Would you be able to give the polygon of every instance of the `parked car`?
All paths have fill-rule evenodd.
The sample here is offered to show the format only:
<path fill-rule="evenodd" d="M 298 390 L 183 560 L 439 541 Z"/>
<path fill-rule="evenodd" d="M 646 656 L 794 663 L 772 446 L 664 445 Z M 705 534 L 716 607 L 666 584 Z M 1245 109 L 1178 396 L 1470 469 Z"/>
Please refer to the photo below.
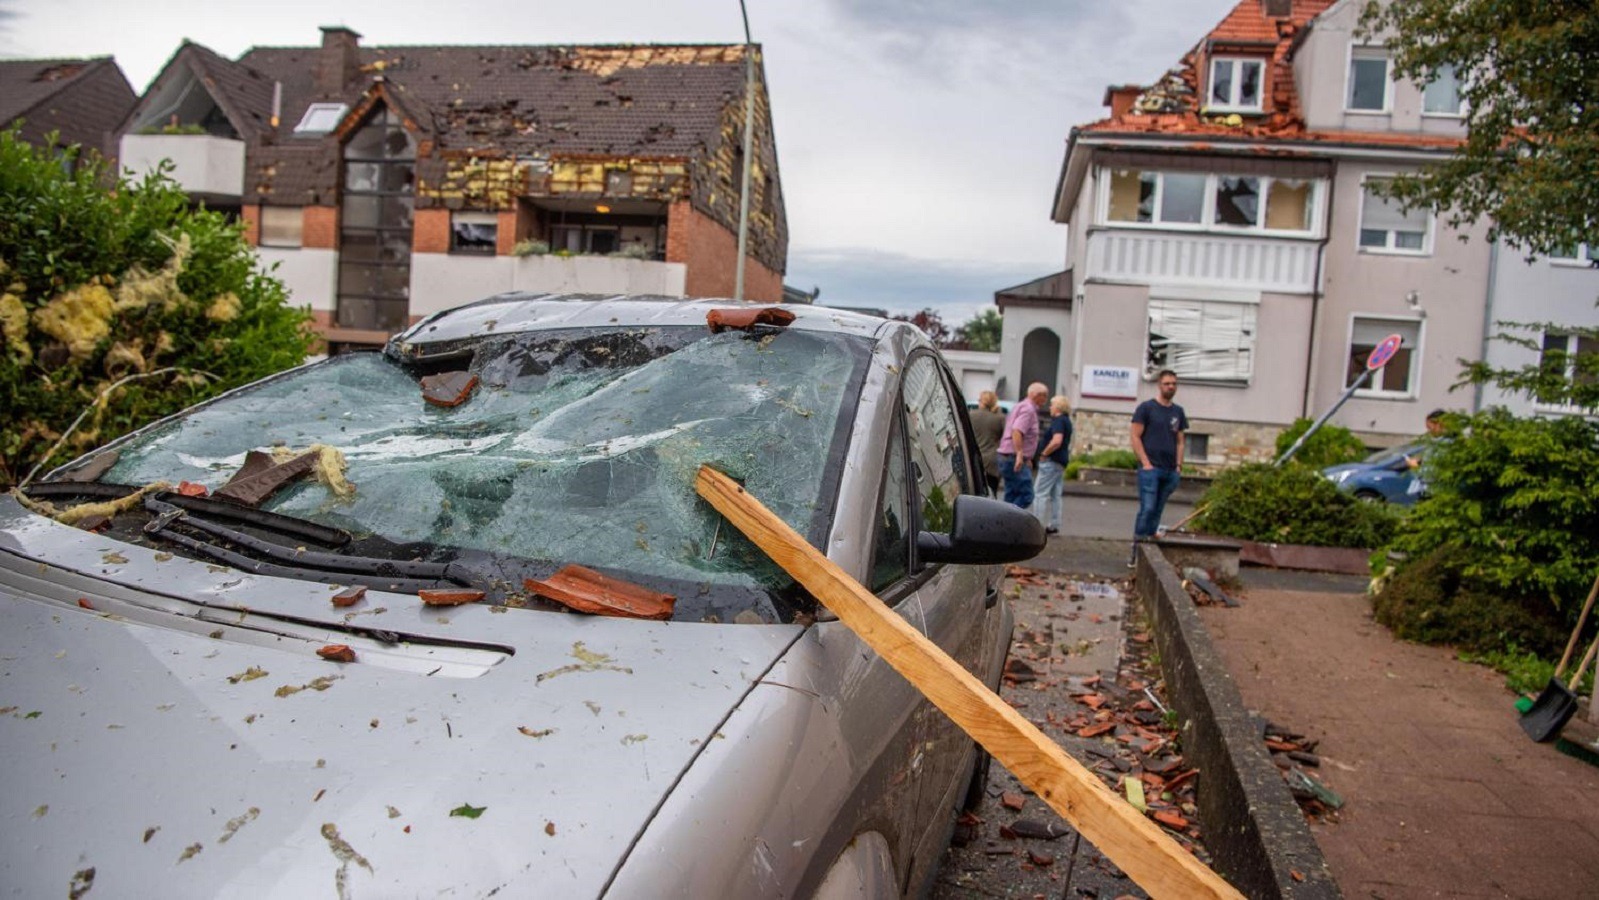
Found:
<path fill-rule="evenodd" d="M 763 897 L 912 896 L 930 883 L 962 802 L 984 767 L 971 740 L 694 493 L 700 465 L 719 467 L 990 686 L 998 684 L 1013 622 L 999 587 L 1002 564 L 1036 555 L 1045 537 L 1032 515 L 972 494 L 982 475 L 949 370 L 921 332 L 905 323 L 797 306 L 791 322 L 710 329 L 707 315 L 732 303 L 504 295 L 427 318 L 374 353 L 333 357 L 236 390 L 111 443 L 0 502 L 0 819 L 0 883 L 14 896 L 83 893 L 272 897 L 338 896 Z M 669 611 L 665 621 L 569 611 L 556 581 L 609 606 Z"/>
<path fill-rule="evenodd" d="M 1323 469 L 1322 474 L 1331 480 L 1343 491 L 1363 500 L 1411 505 L 1420 498 L 1417 470 L 1408 460 L 1419 460 L 1426 454 L 1427 446 L 1422 443 L 1415 443 L 1376 452 L 1361 462 L 1331 466 Z"/>

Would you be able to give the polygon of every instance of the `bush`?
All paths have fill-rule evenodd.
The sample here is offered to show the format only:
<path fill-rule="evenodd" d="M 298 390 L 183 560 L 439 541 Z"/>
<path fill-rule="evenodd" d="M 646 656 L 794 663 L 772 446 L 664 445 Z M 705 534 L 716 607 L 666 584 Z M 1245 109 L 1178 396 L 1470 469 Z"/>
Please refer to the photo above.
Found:
<path fill-rule="evenodd" d="M 1508 595 L 1462 573 L 1467 569 L 1465 554 L 1455 549 L 1440 549 L 1419 558 L 1391 576 L 1374 599 L 1375 617 L 1402 639 L 1431 644 L 1448 644 L 1475 655 L 1502 657 L 1509 648 L 1525 648 L 1543 657 L 1559 653 L 1569 632 L 1569 622 L 1545 602 Z"/>
<path fill-rule="evenodd" d="M 1063 477 L 1067 480 L 1076 480 L 1081 469 L 1085 467 L 1124 469 L 1135 469 L 1139 467 L 1136 455 L 1131 449 L 1106 449 L 1083 454 L 1070 459 Z"/>
<path fill-rule="evenodd" d="M 1296 453 L 1291 462 L 1319 470 L 1329 466 L 1358 461 L 1369 454 L 1364 445 L 1349 429 L 1340 426 L 1328 424 L 1319 429 Z M 1313 423 L 1309 418 L 1300 418 L 1279 435 L 1276 441 L 1276 457 L 1280 458 Z"/>
<path fill-rule="evenodd" d="M 1248 540 L 1333 547 L 1368 548 L 1383 546 L 1390 538 L 1399 515 L 1384 505 L 1365 503 L 1343 494 L 1329 481 L 1307 467 L 1289 466 L 1278 468 L 1256 462 L 1220 473 L 1199 502 L 1205 511 L 1197 517 L 1198 526 L 1205 532 Z"/>
<path fill-rule="evenodd" d="M 12 131 L 0 132 L 0 324 L 5 339 L 0 356 L 0 482 L 15 484 L 37 463 L 58 464 L 111 439 L 216 394 L 302 362 L 310 346 L 309 314 L 289 306 L 282 284 L 260 271 L 238 225 L 211 211 L 191 209 L 184 191 L 161 174 L 136 183 L 113 181 L 98 158 L 70 170 L 59 161 L 60 147 L 31 147 Z M 49 460 L 43 459 L 70 423 L 118 379 L 170 368 L 175 372 L 131 382 L 113 391 Z"/>

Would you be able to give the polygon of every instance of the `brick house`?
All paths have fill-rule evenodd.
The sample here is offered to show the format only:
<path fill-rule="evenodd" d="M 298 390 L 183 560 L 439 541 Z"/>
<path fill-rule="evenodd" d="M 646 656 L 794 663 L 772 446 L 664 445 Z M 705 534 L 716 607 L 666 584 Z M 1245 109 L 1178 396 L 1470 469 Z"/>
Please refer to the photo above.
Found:
<path fill-rule="evenodd" d="M 0 60 L 0 130 L 21 122 L 19 134 L 22 140 L 36 145 L 43 144 L 51 132 L 58 133 L 60 142 L 107 154 L 114 152 L 116 130 L 139 98 L 118 65 L 109 57 L 82 59 Z"/>
<path fill-rule="evenodd" d="M 1078 412 L 1079 447 L 1126 446 L 1128 417 L 1137 402 L 1152 395 L 1155 371 L 1174 368 L 1184 382 L 1179 396 L 1192 422 L 1190 459 L 1215 466 L 1271 458 L 1275 436 L 1298 417 L 1315 417 L 1331 406 L 1363 368 L 1366 355 L 1388 333 L 1405 339 L 1399 354 L 1333 419 L 1377 447 L 1420 433 L 1428 410 L 1472 406 L 1470 394 L 1450 393 L 1464 359 L 1482 358 L 1493 248 L 1480 225 L 1457 231 L 1426 211 L 1402 212 L 1370 191 L 1373 183 L 1448 155 L 1465 136 L 1459 82 L 1450 72 L 1423 86 L 1397 79 L 1382 41 L 1357 35 L 1360 0 L 1242 0 L 1175 67 L 1151 86 L 1111 86 L 1105 94 L 1110 116 L 1072 129 L 1054 200 L 1054 221 L 1069 224 L 1066 269 L 1047 294 L 1007 309 L 1002 347 L 1008 384 L 1021 385 L 1023 371 L 1069 394 Z"/>
<path fill-rule="evenodd" d="M 747 47 L 743 45 L 468 46 L 364 47 L 349 28 L 329 27 L 319 47 L 254 48 L 232 62 L 195 43 L 181 45 L 122 126 L 121 162 L 136 173 L 169 159 L 191 195 L 243 217 L 251 241 L 335 345 L 374 343 L 430 313 L 508 290 L 731 296 L 735 285 Z M 777 302 L 786 265 L 787 230 L 770 112 L 757 45 L 754 150 L 746 297 Z"/>

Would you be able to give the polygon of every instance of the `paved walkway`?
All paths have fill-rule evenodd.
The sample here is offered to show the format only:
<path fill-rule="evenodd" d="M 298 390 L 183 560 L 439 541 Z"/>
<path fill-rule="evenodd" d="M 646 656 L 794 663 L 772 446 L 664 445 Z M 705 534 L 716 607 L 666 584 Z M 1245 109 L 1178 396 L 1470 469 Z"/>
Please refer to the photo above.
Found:
<path fill-rule="evenodd" d="M 1321 740 L 1322 778 L 1347 801 L 1338 822 L 1313 826 L 1313 832 L 1346 898 L 1599 898 L 1599 769 L 1530 741 L 1520 729 L 1512 695 L 1496 672 L 1456 660 L 1449 650 L 1399 642 L 1371 618 L 1368 599 L 1357 593 L 1298 592 L 1250 587 L 1239 608 L 1201 608 L 1201 615 L 1248 705 L 1274 723 Z"/>

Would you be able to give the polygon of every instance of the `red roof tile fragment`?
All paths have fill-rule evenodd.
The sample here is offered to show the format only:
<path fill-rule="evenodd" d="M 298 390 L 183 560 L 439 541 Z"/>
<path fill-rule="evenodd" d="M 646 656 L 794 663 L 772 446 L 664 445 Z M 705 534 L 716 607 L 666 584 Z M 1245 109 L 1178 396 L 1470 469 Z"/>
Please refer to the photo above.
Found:
<path fill-rule="evenodd" d="M 476 589 L 421 589 L 417 593 L 425 605 L 432 606 L 450 606 L 461 605 L 481 601 L 486 595 L 484 591 Z"/>
<path fill-rule="evenodd" d="M 707 315 L 707 323 L 713 334 L 729 329 L 748 329 L 758 325 L 785 327 L 794 321 L 795 316 L 792 311 L 773 306 L 763 307 L 719 308 L 710 311 Z"/>
<path fill-rule="evenodd" d="M 467 371 L 456 371 L 424 376 L 420 380 L 424 400 L 430 404 L 442 407 L 456 407 L 467 401 L 479 382 L 478 376 Z"/>
<path fill-rule="evenodd" d="M 582 613 L 619 617 L 661 620 L 671 619 L 676 596 L 651 591 L 641 586 L 608 576 L 576 564 L 566 566 L 543 581 L 529 578 L 524 581 L 525 589 Z"/>
<path fill-rule="evenodd" d="M 363 600 L 368 589 L 363 586 L 354 586 L 346 589 L 334 595 L 331 599 L 333 606 L 343 608 L 352 606 Z"/>
<path fill-rule="evenodd" d="M 356 654 L 349 646 L 341 644 L 324 645 L 317 651 L 317 655 L 325 660 L 343 663 L 352 663 L 356 661 Z"/>

